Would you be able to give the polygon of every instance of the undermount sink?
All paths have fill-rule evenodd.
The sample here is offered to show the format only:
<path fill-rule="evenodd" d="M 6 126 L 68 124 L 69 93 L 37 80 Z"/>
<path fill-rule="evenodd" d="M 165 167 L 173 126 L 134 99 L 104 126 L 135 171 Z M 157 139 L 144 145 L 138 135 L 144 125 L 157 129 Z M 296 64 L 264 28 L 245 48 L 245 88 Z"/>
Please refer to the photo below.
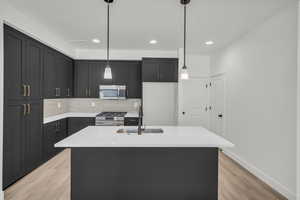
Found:
<path fill-rule="evenodd" d="M 127 128 L 125 129 L 121 129 L 117 130 L 117 133 L 120 134 L 129 134 L 127 135 L 134 134 L 138 134 L 138 129 L 136 128 Z M 142 134 L 163 134 L 163 129 L 157 128 L 159 129 L 142 129 Z"/>

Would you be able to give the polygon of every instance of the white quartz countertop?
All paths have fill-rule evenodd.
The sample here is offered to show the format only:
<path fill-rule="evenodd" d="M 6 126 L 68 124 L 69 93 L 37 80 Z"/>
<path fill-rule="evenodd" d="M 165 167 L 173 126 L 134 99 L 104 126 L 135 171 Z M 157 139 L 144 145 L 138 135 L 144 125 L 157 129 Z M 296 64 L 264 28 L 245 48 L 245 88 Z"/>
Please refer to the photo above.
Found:
<path fill-rule="evenodd" d="M 74 117 L 96 117 L 97 114 L 100 114 L 98 113 L 73 113 L 69 112 L 71 113 L 66 113 L 53 116 L 47 117 L 44 118 L 44 122 L 43 123 L 45 124 L 55 121 L 67 118 Z"/>
<path fill-rule="evenodd" d="M 140 136 L 136 134 L 134 135 L 121 134 L 117 134 L 116 131 L 121 128 L 129 128 L 127 127 L 105 126 L 90 126 L 67 138 L 55 144 L 55 147 L 67 147 L 65 148 L 74 147 L 215 147 L 220 148 L 231 147 L 235 146 L 232 143 L 202 127 L 192 127 L 170 126 L 148 127 L 146 128 L 162 128 L 164 132 L 163 134 L 144 134 Z"/>
<path fill-rule="evenodd" d="M 97 117 L 95 116 L 99 114 L 99 112 L 97 113 L 77 113 L 70 112 L 66 113 L 53 116 L 47 117 L 45 117 L 43 123 L 45 124 L 59 120 L 72 117 Z M 138 113 L 136 112 L 126 112 L 128 113 L 124 116 L 127 117 L 138 117 Z"/>

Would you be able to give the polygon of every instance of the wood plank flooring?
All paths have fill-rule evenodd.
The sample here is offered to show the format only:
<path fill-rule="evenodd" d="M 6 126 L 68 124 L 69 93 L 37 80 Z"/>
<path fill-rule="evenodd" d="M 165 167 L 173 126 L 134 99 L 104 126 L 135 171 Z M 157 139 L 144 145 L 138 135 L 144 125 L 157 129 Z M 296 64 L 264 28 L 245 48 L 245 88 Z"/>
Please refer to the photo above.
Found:
<path fill-rule="evenodd" d="M 66 150 L 61 153 L 10 187 L 5 192 L 5 200 L 70 200 L 70 150 Z M 286 200 L 286 199 L 274 191 L 268 186 L 259 180 L 225 155 L 220 152 L 220 196 L 219 200 Z"/>

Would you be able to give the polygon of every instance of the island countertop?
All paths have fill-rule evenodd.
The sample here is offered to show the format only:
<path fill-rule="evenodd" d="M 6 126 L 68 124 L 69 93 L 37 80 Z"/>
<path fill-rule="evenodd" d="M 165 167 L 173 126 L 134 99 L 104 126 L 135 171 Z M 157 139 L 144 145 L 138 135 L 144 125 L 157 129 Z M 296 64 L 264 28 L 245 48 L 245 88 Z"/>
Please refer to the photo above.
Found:
<path fill-rule="evenodd" d="M 202 127 L 194 127 L 172 126 L 162 126 L 156 127 L 152 126 L 146 128 L 162 128 L 164 132 L 163 134 L 144 134 L 140 136 L 136 134 L 132 135 L 122 134 L 116 134 L 117 130 L 124 128 L 130 128 L 132 127 L 112 126 L 90 126 L 75 134 L 55 144 L 55 147 L 73 148 L 80 147 L 214 147 L 218 148 L 233 147 L 234 145 L 230 142 L 223 138 Z"/>

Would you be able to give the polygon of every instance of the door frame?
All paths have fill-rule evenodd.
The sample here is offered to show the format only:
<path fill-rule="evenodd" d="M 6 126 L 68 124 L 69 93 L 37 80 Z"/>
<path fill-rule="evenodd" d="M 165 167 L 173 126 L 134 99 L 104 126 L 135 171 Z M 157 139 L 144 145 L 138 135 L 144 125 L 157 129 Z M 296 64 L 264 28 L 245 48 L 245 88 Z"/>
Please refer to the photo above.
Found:
<path fill-rule="evenodd" d="M 227 84 L 226 73 L 224 72 L 225 73 L 221 73 L 215 74 L 210 76 L 210 79 L 211 83 L 216 80 L 223 80 L 224 82 L 224 99 L 223 106 L 224 104 L 223 117 L 223 128 L 221 136 L 225 137 L 227 132 L 227 103 L 226 105 L 227 99 Z M 210 112 L 209 121 L 210 121 L 209 124 L 210 130 L 212 127 L 212 122 L 211 118 L 212 112 Z M 212 105 L 211 95 L 212 93 L 212 86 L 211 84 L 210 91 L 210 95 L 209 97 L 210 105 Z"/>

